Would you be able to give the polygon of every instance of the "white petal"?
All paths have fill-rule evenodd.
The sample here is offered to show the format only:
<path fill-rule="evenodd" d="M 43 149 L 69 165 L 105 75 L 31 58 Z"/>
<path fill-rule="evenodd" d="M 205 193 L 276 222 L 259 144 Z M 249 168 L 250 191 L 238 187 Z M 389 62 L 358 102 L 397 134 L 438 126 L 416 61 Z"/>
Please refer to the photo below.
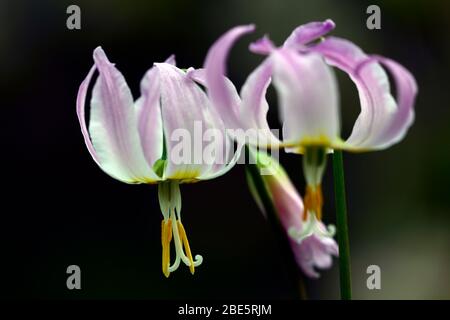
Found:
<path fill-rule="evenodd" d="M 112 176 L 120 180 L 131 183 L 153 182 L 159 179 L 145 159 L 141 145 L 137 127 L 137 119 L 130 90 L 122 75 L 109 61 L 101 48 L 97 48 L 94 52 L 94 59 L 100 75 L 93 89 L 91 104 L 89 130 L 92 142 L 103 170 Z"/>
<path fill-rule="evenodd" d="M 304 145 L 310 143 L 331 143 L 339 138 L 338 92 L 336 80 L 332 71 L 324 62 L 320 55 L 314 53 L 308 54 L 301 54 L 287 48 L 276 50 L 272 55 L 274 72 L 273 71 L 274 84 L 277 89 L 283 124 L 283 138 L 285 142 Z"/>
<path fill-rule="evenodd" d="M 216 114 L 211 112 L 211 107 L 208 99 L 205 93 L 196 83 L 181 70 L 166 63 L 156 64 L 161 80 L 161 94 L 162 114 L 168 161 L 164 178 L 186 181 L 195 180 L 203 174 L 210 171 L 214 164 L 206 162 L 203 156 L 203 152 L 208 142 L 203 140 L 203 134 L 208 130 L 219 130 L 222 136 L 218 143 L 224 143 L 225 136 L 223 124 Z"/>

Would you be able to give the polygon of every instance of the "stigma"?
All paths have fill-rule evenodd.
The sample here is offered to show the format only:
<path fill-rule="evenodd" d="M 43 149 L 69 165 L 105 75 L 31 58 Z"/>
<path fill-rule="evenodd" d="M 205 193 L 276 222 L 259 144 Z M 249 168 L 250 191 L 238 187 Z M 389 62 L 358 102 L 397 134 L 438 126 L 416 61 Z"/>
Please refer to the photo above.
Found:
<path fill-rule="evenodd" d="M 162 221 L 161 228 L 162 260 L 162 268 L 163 274 L 167 277 L 179 267 L 182 261 L 189 268 L 192 275 L 195 271 L 195 267 L 197 267 L 202 263 L 203 259 L 201 255 L 197 255 L 193 258 L 186 232 L 181 220 L 181 197 L 178 182 L 169 181 L 171 182 L 164 182 L 159 184 L 159 198 L 161 210 L 164 217 Z M 175 257 L 173 264 L 171 264 L 171 247 L 172 239 L 174 243 Z"/>

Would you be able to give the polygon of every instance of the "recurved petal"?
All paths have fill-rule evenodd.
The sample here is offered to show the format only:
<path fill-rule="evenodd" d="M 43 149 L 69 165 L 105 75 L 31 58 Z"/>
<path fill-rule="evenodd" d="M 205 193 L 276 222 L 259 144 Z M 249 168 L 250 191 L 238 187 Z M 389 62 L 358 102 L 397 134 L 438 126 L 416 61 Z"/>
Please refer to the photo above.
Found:
<path fill-rule="evenodd" d="M 103 170 L 118 180 L 130 183 L 155 182 L 158 178 L 145 159 L 141 145 L 137 127 L 137 119 L 130 90 L 122 75 L 107 58 L 103 50 L 99 47 L 94 52 L 94 61 L 99 72 L 99 76 L 93 89 L 91 103 L 89 130 L 92 143 L 97 155 L 98 162 Z"/>
<path fill-rule="evenodd" d="M 384 149 L 402 139 L 413 120 L 413 106 L 417 90 L 417 86 L 413 77 L 404 67 L 389 59 L 379 57 L 373 58 L 365 54 L 361 49 L 351 42 L 343 39 L 330 37 L 310 49 L 322 53 L 326 58 L 328 63 L 337 67 L 346 72 L 357 86 L 361 105 L 361 112 L 356 121 L 350 136 L 342 147 L 351 150 L 363 150 Z M 391 72 L 397 84 L 398 102 L 396 102 L 390 91 L 389 79 L 386 73 L 377 60 L 381 61 Z"/>
<path fill-rule="evenodd" d="M 230 93 L 229 87 L 226 82 L 225 78 L 226 74 L 226 61 L 230 50 L 235 41 L 239 39 L 241 36 L 254 30 L 254 25 L 246 25 L 233 28 L 220 37 L 211 47 L 208 52 L 205 62 L 204 67 L 206 70 L 206 79 L 208 94 L 212 102 L 214 108 L 216 108 L 218 112 L 223 119 L 227 128 L 232 128 L 239 127 L 238 110 L 239 106 L 234 104 L 234 98 Z"/>
<path fill-rule="evenodd" d="M 163 125 L 167 150 L 167 157 L 168 163 L 164 175 L 164 179 L 173 179 L 187 181 L 198 179 L 203 173 L 208 172 L 213 164 L 206 161 L 203 156 L 203 152 L 209 142 L 203 140 L 203 133 L 212 130 L 219 130 L 222 134 L 224 131 L 223 125 L 219 118 L 214 116 L 210 111 L 211 106 L 206 95 L 200 87 L 189 77 L 181 70 L 167 63 L 159 63 L 155 66 L 158 70 L 161 83 L 161 98 Z M 220 140 L 215 142 L 219 144 L 224 142 Z"/>
<path fill-rule="evenodd" d="M 283 46 L 295 49 L 300 48 L 306 44 L 312 41 L 317 39 L 326 34 L 335 28 L 335 23 L 331 19 L 327 19 L 327 20 L 319 22 L 311 22 L 300 26 L 296 28 L 286 40 Z"/>
<path fill-rule="evenodd" d="M 418 89 L 416 81 L 414 77 L 408 70 L 398 63 L 390 59 L 379 56 L 374 56 L 391 74 L 395 82 L 397 92 L 397 96 L 396 100 L 397 104 L 397 108 L 390 124 L 379 136 L 377 140 L 372 142 L 375 147 L 380 149 L 388 147 L 402 140 L 406 134 L 408 129 L 412 124 L 414 120 L 414 104 Z"/>
<path fill-rule="evenodd" d="M 267 58 L 264 62 L 259 65 L 248 77 L 241 90 L 241 106 L 239 110 L 239 117 L 241 120 L 241 126 L 246 130 L 256 130 L 255 140 L 250 140 L 249 142 L 255 145 L 274 146 L 281 144 L 280 140 L 271 132 L 267 119 L 267 114 L 269 107 L 266 98 L 267 89 L 271 82 L 271 78 L 273 70 L 271 58 Z"/>
<path fill-rule="evenodd" d="M 309 143 L 331 143 L 339 138 L 338 95 L 337 84 L 333 72 L 325 63 L 320 55 L 315 53 L 300 53 L 288 48 L 283 48 L 273 52 L 271 56 L 273 60 L 273 81 L 279 97 L 280 117 L 283 123 L 283 142 L 289 144 L 299 144 L 303 146 Z M 288 151 L 297 152 L 297 149 Z"/>

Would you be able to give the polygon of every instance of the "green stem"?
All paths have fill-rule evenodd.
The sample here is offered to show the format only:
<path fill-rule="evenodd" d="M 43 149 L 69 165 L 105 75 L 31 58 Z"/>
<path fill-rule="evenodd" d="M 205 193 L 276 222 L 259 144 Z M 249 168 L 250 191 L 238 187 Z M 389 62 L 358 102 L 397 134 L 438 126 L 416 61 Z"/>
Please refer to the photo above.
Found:
<path fill-rule="evenodd" d="M 303 278 L 300 272 L 293 253 L 291 249 L 290 243 L 287 235 L 278 218 L 278 214 L 265 184 L 260 174 L 259 168 L 254 164 L 247 164 L 246 169 L 251 176 L 255 186 L 255 188 L 265 209 L 266 215 L 269 223 L 272 227 L 281 251 L 281 253 L 285 260 L 289 277 L 294 280 L 293 284 L 300 300 L 306 300 L 307 298 L 305 286 Z"/>
<path fill-rule="evenodd" d="M 335 194 L 336 212 L 337 218 L 336 222 L 337 226 L 337 233 L 339 248 L 340 283 L 341 300 L 351 300 L 352 296 L 351 280 L 350 252 L 348 231 L 347 210 L 344 175 L 343 156 L 342 151 L 334 150 L 333 157 L 333 166 L 334 184 Z"/>

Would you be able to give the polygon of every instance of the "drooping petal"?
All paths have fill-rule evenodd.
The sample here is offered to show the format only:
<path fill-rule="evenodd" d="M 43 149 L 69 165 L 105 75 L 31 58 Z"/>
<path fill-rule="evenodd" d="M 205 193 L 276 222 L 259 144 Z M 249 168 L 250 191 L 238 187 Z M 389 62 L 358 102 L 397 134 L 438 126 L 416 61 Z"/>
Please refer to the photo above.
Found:
<path fill-rule="evenodd" d="M 314 53 L 300 54 L 293 50 L 286 48 L 282 48 L 274 52 L 271 56 L 273 60 L 273 79 L 279 98 L 279 104 L 283 129 L 283 142 L 298 144 L 304 146 L 308 144 L 329 144 L 338 139 L 340 127 L 338 112 L 338 93 L 336 80 L 332 71 L 325 63 L 320 55 Z M 298 149 L 288 150 L 294 152 L 302 152 Z"/>
<path fill-rule="evenodd" d="M 130 90 L 122 75 L 107 58 L 103 50 L 99 47 L 94 52 L 94 61 L 99 72 L 99 76 L 93 89 L 91 102 L 89 132 L 101 168 L 107 173 L 119 180 L 130 183 L 152 183 L 159 179 L 145 159 L 141 145 L 137 127 L 137 119 Z"/>
<path fill-rule="evenodd" d="M 135 104 L 138 120 L 138 129 L 142 148 L 148 164 L 153 167 L 156 161 L 161 158 L 163 153 L 164 143 L 160 102 L 160 86 L 158 74 L 158 71 L 153 67 L 145 74 L 141 82 L 141 97 L 137 100 Z"/>
<path fill-rule="evenodd" d="M 396 114 L 393 118 L 388 128 L 380 135 L 379 140 L 375 142 L 378 146 L 378 148 L 386 148 L 402 140 L 406 134 L 408 129 L 412 124 L 414 120 L 414 106 L 415 100 L 418 90 L 417 84 L 412 74 L 404 67 L 393 60 L 379 56 L 375 56 L 375 59 L 379 61 L 391 74 L 395 82 L 397 91 L 397 107 Z"/>
<path fill-rule="evenodd" d="M 378 58 L 391 72 L 397 84 L 398 93 L 398 102 L 397 104 L 390 91 L 389 79 L 386 73 L 376 59 L 365 54 L 361 49 L 351 42 L 343 39 L 331 37 L 309 49 L 318 52 L 325 56 L 329 64 L 337 67 L 347 73 L 356 85 L 359 93 L 361 108 L 361 112 L 356 121 L 350 136 L 342 147 L 352 150 L 360 150 L 383 149 L 400 140 L 405 134 L 413 120 L 413 107 L 415 96 L 417 92 L 417 86 L 413 77 L 406 69 L 391 60 L 383 58 Z"/>
<path fill-rule="evenodd" d="M 330 19 L 320 22 L 311 22 L 300 26 L 296 28 L 286 40 L 283 46 L 295 49 L 300 48 L 306 44 L 312 41 L 317 39 L 326 34 L 335 28 L 335 23 Z"/>
<path fill-rule="evenodd" d="M 167 150 L 167 158 L 168 162 L 164 175 L 164 179 L 173 179 L 187 182 L 188 181 L 198 179 L 203 173 L 208 172 L 213 164 L 206 161 L 203 156 L 203 151 L 208 143 L 203 138 L 203 134 L 209 130 L 218 130 L 223 134 L 225 130 L 219 116 L 215 117 L 211 112 L 209 101 L 205 93 L 196 83 L 181 70 L 171 65 L 164 63 L 155 64 L 158 71 L 161 83 L 161 99 L 163 124 Z M 215 142 L 219 144 L 224 142 L 220 140 Z"/>
<path fill-rule="evenodd" d="M 250 142 L 254 145 L 261 145 L 274 147 L 281 144 L 280 140 L 271 132 L 267 119 L 267 114 L 269 107 L 266 98 L 267 89 L 271 82 L 272 70 L 272 61 L 269 57 L 255 69 L 248 77 L 241 90 L 241 106 L 239 110 L 239 115 L 242 127 L 249 132 L 252 130 L 257 130 L 255 138 L 257 140 L 252 141 L 250 136 Z"/>
<path fill-rule="evenodd" d="M 204 67 L 206 71 L 206 79 L 208 94 L 215 109 L 216 108 L 223 119 L 227 128 L 235 128 L 240 127 L 240 121 L 238 117 L 238 110 L 239 106 L 235 104 L 234 98 L 230 93 L 229 87 L 226 82 L 225 78 L 226 74 L 226 61 L 230 50 L 235 41 L 237 41 L 241 36 L 254 30 L 254 25 L 246 25 L 233 28 L 220 37 L 211 47 L 208 52 L 205 62 Z"/>
<path fill-rule="evenodd" d="M 76 105 L 76 109 L 77 115 L 80 125 L 86 146 L 92 157 L 96 163 L 100 166 L 100 163 L 96 152 L 92 144 L 87 127 L 86 123 L 85 114 L 85 106 L 87 93 L 90 82 L 94 73 L 96 69 L 95 64 L 90 70 L 88 74 L 81 84 L 79 88 Z"/>

